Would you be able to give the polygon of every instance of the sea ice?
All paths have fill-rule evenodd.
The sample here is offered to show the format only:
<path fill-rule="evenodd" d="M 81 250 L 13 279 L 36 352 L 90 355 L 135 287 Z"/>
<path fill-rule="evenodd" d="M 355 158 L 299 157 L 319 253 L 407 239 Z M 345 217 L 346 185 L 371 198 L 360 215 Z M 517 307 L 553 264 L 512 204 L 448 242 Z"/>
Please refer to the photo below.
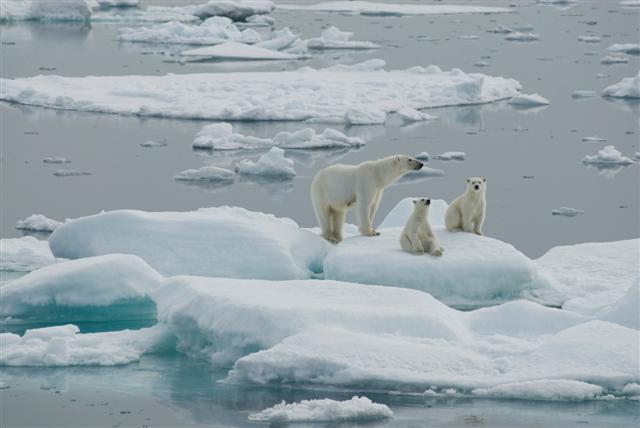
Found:
<path fill-rule="evenodd" d="M 629 165 L 635 163 L 631 158 L 624 156 L 612 145 L 608 145 L 597 153 L 596 155 L 586 155 L 582 161 L 584 164 L 599 165 Z"/>
<path fill-rule="evenodd" d="M 601 39 L 600 37 L 594 36 L 579 36 L 578 39 L 578 41 L 590 43 L 599 43 Z"/>
<path fill-rule="evenodd" d="M 64 223 L 45 217 L 47 216 L 39 214 L 34 214 L 22 220 L 19 220 L 16 224 L 16 229 L 32 231 L 43 232 L 51 232 Z"/>
<path fill-rule="evenodd" d="M 598 95 L 595 91 L 585 90 L 576 90 L 572 92 L 572 98 L 588 98 L 595 97 Z"/>
<path fill-rule="evenodd" d="M 510 41 L 527 42 L 539 40 L 539 35 L 534 33 L 530 33 L 512 32 L 514 33 L 509 33 L 504 39 Z"/>
<path fill-rule="evenodd" d="M 290 423 L 312 422 L 316 423 L 323 422 L 339 423 L 350 422 L 363 422 L 389 418 L 393 417 L 393 412 L 385 405 L 372 402 L 369 398 L 354 396 L 349 400 L 339 401 L 328 399 L 303 400 L 299 402 L 288 404 L 284 401 L 270 408 L 265 409 L 260 412 L 248 415 L 249 420 L 256 422 L 268 422 L 276 425 Z"/>
<path fill-rule="evenodd" d="M 421 152 L 414 156 L 414 158 L 425 162 L 430 160 L 430 156 L 428 152 Z"/>
<path fill-rule="evenodd" d="M 622 52 L 628 54 L 636 54 L 634 55 L 640 54 L 640 44 L 636 43 L 628 43 L 624 44 L 613 44 L 606 49 L 613 52 Z"/>
<path fill-rule="evenodd" d="M 140 142 L 140 146 L 146 148 L 150 148 L 163 147 L 167 146 L 167 143 L 163 142 L 151 141 L 152 140 L 141 143 Z"/>
<path fill-rule="evenodd" d="M 497 26 L 489 30 L 486 30 L 489 32 L 499 34 L 508 34 L 513 32 L 514 31 L 510 28 L 500 25 Z"/>
<path fill-rule="evenodd" d="M 121 253 L 138 255 L 163 275 L 187 274 L 236 278 L 259 278 L 283 280 L 297 278 L 307 278 L 322 271 L 322 264 L 328 245 L 321 237 L 300 229 L 292 220 L 232 207 L 206 208 L 190 212 L 147 212 L 131 210 L 112 211 L 68 221 L 54 231 L 48 241 L 55 256 L 73 259 L 112 253 Z"/>
<path fill-rule="evenodd" d="M 254 45 L 261 48 L 279 51 L 285 49 L 289 47 L 293 44 L 299 39 L 299 35 L 293 33 L 287 28 L 283 28 L 285 29 L 273 31 L 271 34 L 271 38 L 259 42 Z"/>
<path fill-rule="evenodd" d="M 294 161 L 285 157 L 285 151 L 278 147 L 272 147 L 268 152 L 260 156 L 257 161 L 245 160 L 240 161 L 236 166 L 237 174 L 266 177 L 279 178 L 289 178 L 296 175 L 294 168 Z"/>
<path fill-rule="evenodd" d="M 53 175 L 56 176 L 62 177 L 75 176 L 80 176 L 91 175 L 91 173 L 86 171 L 76 170 L 59 169 L 55 171 L 54 171 Z"/>
<path fill-rule="evenodd" d="M 584 214 L 584 211 L 579 209 L 567 207 L 562 207 L 552 210 L 552 215 L 556 215 L 568 217 L 575 217 L 580 214 Z"/>
<path fill-rule="evenodd" d="M 14 238 L 0 239 L 0 271 L 31 271 L 56 262 L 55 258 L 50 249 L 47 241 L 39 240 L 31 236 L 26 236 L 19 238 Z"/>
<path fill-rule="evenodd" d="M 627 57 L 613 56 L 605 56 L 599 61 L 603 64 L 614 64 L 625 63 L 625 64 L 629 62 L 629 60 Z"/>
<path fill-rule="evenodd" d="M 380 60 L 371 60 L 359 65 L 318 70 L 307 68 L 296 71 L 187 74 L 170 74 L 163 76 L 97 76 L 79 77 L 39 76 L 28 78 L 0 79 L 0 99 L 27 105 L 34 105 L 59 109 L 146 116 L 222 120 L 307 120 L 357 124 L 384 123 L 386 114 L 407 107 L 418 109 L 433 107 L 487 103 L 516 96 L 522 86 L 515 80 L 475 73 L 468 74 L 456 69 L 443 73 L 436 67 L 423 68 L 419 67 L 404 71 L 368 71 L 371 67 L 384 62 Z"/>
<path fill-rule="evenodd" d="M 294 60 L 307 58 L 308 56 L 304 54 L 295 54 L 277 51 L 257 46 L 253 46 L 242 43 L 231 42 L 227 42 L 215 46 L 198 48 L 183 51 L 179 54 L 186 57 L 197 57 L 197 59 L 212 59 L 235 60 Z"/>
<path fill-rule="evenodd" d="M 270 13 L 274 8 L 274 3 L 270 0 L 211 0 L 203 4 L 181 6 L 188 9 L 190 13 L 204 19 L 214 16 L 226 17 L 236 21 L 242 21 L 251 16 L 266 14 Z"/>
<path fill-rule="evenodd" d="M 49 0 L 45 1 L 13 0 L 3 0 L 0 9 L 0 21 L 26 20 L 45 21 L 87 21 L 91 18 L 92 12 L 88 4 L 85 0 Z"/>
<path fill-rule="evenodd" d="M 407 107 L 401 109 L 396 112 L 405 122 L 412 122 L 428 120 L 433 120 L 438 117 L 420 111 L 412 108 Z"/>
<path fill-rule="evenodd" d="M 466 158 L 466 153 L 464 152 L 455 151 L 451 151 L 449 152 L 445 152 L 441 154 L 434 156 L 433 159 L 443 161 L 464 161 Z"/>
<path fill-rule="evenodd" d="M 65 261 L 37 269 L 22 277 L 7 283 L 0 289 L 0 319 L 10 322 L 41 322 L 54 323 L 67 322 L 151 319 L 155 317 L 155 304 L 150 298 L 151 292 L 161 284 L 163 277 L 137 256 L 120 254 L 110 254 L 101 256 Z"/>
<path fill-rule="evenodd" d="M 381 46 L 369 41 L 356 41 L 350 40 L 354 33 L 339 30 L 336 26 L 332 26 L 322 32 L 320 38 L 312 38 L 307 41 L 307 47 L 313 49 L 373 49 L 378 48 Z"/>
<path fill-rule="evenodd" d="M 173 178 L 177 180 L 184 180 L 189 181 L 198 180 L 221 181 L 233 180 L 235 177 L 235 172 L 227 169 L 215 166 L 206 166 L 199 169 L 189 169 L 181 172 Z"/>
<path fill-rule="evenodd" d="M 124 7 L 139 7 L 139 0 L 97 0 L 98 5 L 103 8 L 108 8 L 115 7 L 119 8 Z"/>
<path fill-rule="evenodd" d="M 520 94 L 515 96 L 508 101 L 508 104 L 522 106 L 534 106 L 547 105 L 551 103 L 545 98 L 538 94 Z"/>
<path fill-rule="evenodd" d="M 603 91 L 603 96 L 619 98 L 640 98 L 640 71 L 636 76 L 631 78 L 624 78 L 619 82 L 613 85 L 606 87 Z"/>
<path fill-rule="evenodd" d="M 71 161 L 66 158 L 62 157 L 46 157 L 43 159 L 43 163 L 54 164 L 58 164 L 71 163 L 69 162 Z"/>
<path fill-rule="evenodd" d="M 593 136 L 585 137 L 582 138 L 582 141 L 587 142 L 605 142 L 609 140 L 606 138 L 600 137 L 596 135 Z"/>
<path fill-rule="evenodd" d="M 437 5 L 415 4 L 389 3 L 376 3 L 364 1 L 332 1 L 308 5 L 294 4 L 278 4 L 276 8 L 290 10 L 305 10 L 321 12 L 332 12 L 358 14 L 362 15 L 383 16 L 422 15 L 443 14 L 450 14 L 491 13 L 510 13 L 511 9 L 500 7 L 474 6 L 470 5 Z"/>

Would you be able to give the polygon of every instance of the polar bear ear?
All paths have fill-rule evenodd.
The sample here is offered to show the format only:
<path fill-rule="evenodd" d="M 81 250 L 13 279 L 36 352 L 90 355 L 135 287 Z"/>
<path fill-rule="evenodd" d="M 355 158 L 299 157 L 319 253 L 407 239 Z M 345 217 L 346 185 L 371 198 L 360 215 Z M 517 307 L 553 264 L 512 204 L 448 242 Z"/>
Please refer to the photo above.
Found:
<path fill-rule="evenodd" d="M 400 156 L 396 156 L 394 160 L 394 163 L 396 163 L 400 162 Z"/>
<path fill-rule="evenodd" d="M 484 182 L 488 181 L 487 180 L 486 176 L 485 178 L 484 176 L 482 180 L 484 181 L 482 182 Z"/>
<path fill-rule="evenodd" d="M 414 200 L 412 201 L 414 205 L 419 201 L 416 200 Z"/>
<path fill-rule="evenodd" d="M 468 177 L 466 180 L 467 183 L 470 183 L 470 179 Z"/>

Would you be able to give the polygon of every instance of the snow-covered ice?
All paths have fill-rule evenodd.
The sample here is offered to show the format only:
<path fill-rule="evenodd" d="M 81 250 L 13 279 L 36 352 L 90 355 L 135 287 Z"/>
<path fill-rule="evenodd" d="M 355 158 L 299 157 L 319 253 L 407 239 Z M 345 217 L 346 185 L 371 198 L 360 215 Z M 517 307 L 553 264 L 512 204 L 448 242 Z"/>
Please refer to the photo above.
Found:
<path fill-rule="evenodd" d="M 584 214 L 584 210 L 568 207 L 563 207 L 565 206 L 552 210 L 552 215 L 555 215 L 569 217 L 575 217 L 580 214 Z"/>
<path fill-rule="evenodd" d="M 371 60 L 359 65 L 318 70 L 307 68 L 296 71 L 189 74 L 170 74 L 163 76 L 96 76 L 79 77 L 40 76 L 15 79 L 0 79 L 0 99 L 21 104 L 41 106 L 49 108 L 144 116 L 223 120 L 307 120 L 357 124 L 384 123 L 386 114 L 407 107 L 418 109 L 434 107 L 486 103 L 510 98 L 518 94 L 521 87 L 517 81 L 478 73 L 465 73 L 457 69 L 444 73 L 437 67 L 416 67 L 403 71 L 369 71 L 372 66 L 378 67 L 382 60 Z"/>
<path fill-rule="evenodd" d="M 107 8 L 116 7 L 120 8 L 123 7 L 139 7 L 139 0 L 97 0 L 98 5 L 103 8 Z"/>
<path fill-rule="evenodd" d="M 438 117 L 420 111 L 409 107 L 400 109 L 396 112 L 402 119 L 403 121 L 408 122 L 412 122 L 428 120 L 433 120 Z"/>
<path fill-rule="evenodd" d="M 623 63 L 625 64 L 629 62 L 629 60 L 627 57 L 613 56 L 605 56 L 599 61 L 603 64 L 619 64 Z"/>
<path fill-rule="evenodd" d="M 46 216 L 39 214 L 34 214 L 24 219 L 17 221 L 16 225 L 16 229 L 32 231 L 45 232 L 51 232 L 64 223 L 46 217 Z"/>
<path fill-rule="evenodd" d="M 0 270 L 13 271 L 31 271 L 56 262 L 55 258 L 50 249 L 47 241 L 39 240 L 31 236 L 25 236 L 20 238 L 12 238 L 0 239 Z"/>
<path fill-rule="evenodd" d="M 624 78 L 619 82 L 613 85 L 607 87 L 602 91 L 603 96 L 618 98 L 640 98 L 640 71 L 635 77 L 628 78 Z"/>
<path fill-rule="evenodd" d="M 71 163 L 69 162 L 71 161 L 64 157 L 46 157 L 43 159 L 43 163 L 52 164 L 58 164 Z"/>
<path fill-rule="evenodd" d="M 368 397 L 353 396 L 350 400 L 338 401 L 330 399 L 323 399 L 305 400 L 288 404 L 284 401 L 270 408 L 249 415 L 249 420 L 256 422 L 268 422 L 275 425 L 289 423 L 312 422 L 330 422 L 334 423 L 345 422 L 363 422 L 389 418 L 393 417 L 393 412 L 385 405 L 372 402 Z"/>
<path fill-rule="evenodd" d="M 414 158 L 420 160 L 425 161 L 429 161 L 430 159 L 430 154 L 427 152 L 425 152 L 423 151 L 414 156 Z"/>
<path fill-rule="evenodd" d="M 634 55 L 640 54 L 640 44 L 636 43 L 623 43 L 621 44 L 617 43 L 611 45 L 606 49 L 612 52 L 622 52 L 628 54 L 636 54 Z"/>
<path fill-rule="evenodd" d="M 383 16 L 424 15 L 441 14 L 459 14 L 482 13 L 510 13 L 511 9 L 500 7 L 496 7 L 465 5 L 438 5 L 416 4 L 388 3 L 378 3 L 363 1 L 329 1 L 310 5 L 294 4 L 277 4 L 277 8 L 291 10 L 306 10 L 320 12 L 332 12 L 358 14 L 362 15 Z"/>
<path fill-rule="evenodd" d="M 219 207 L 187 212 L 147 212 L 131 210 L 112 211 L 69 221 L 55 230 L 48 241 L 55 256 L 73 259 L 112 253 L 134 254 L 139 256 L 163 275 L 187 274 L 236 278 L 259 278 L 283 280 L 297 278 L 308 278 L 322 270 L 322 264 L 328 245 L 321 237 L 301 229 L 292 220 L 234 207 Z"/>
<path fill-rule="evenodd" d="M 0 289 L 0 319 L 6 322 L 75 322 L 147 319 L 155 317 L 155 305 L 150 298 L 151 292 L 161 284 L 163 277 L 137 256 L 121 254 L 110 254 L 101 256 L 64 261 L 37 269 L 22 277 L 7 283 Z"/>
<path fill-rule="evenodd" d="M 587 142 L 605 142 L 609 140 L 606 138 L 600 137 L 596 135 L 593 136 L 585 137 L 582 138 L 582 141 Z"/>
<path fill-rule="evenodd" d="M 138 330 L 127 330 L 99 333 L 90 333 L 80 334 L 78 326 L 71 324 L 27 330 L 22 337 L 12 333 L 0 333 L 0 366 L 60 366 L 83 365 L 110 366 L 130 363 L 138 360 L 142 354 L 163 350 L 171 346 L 172 338 L 171 334 L 165 326 L 159 325 Z"/>
<path fill-rule="evenodd" d="M 513 32 L 508 34 L 505 38 L 505 40 L 511 41 L 526 42 L 535 41 L 539 40 L 539 35 L 534 33 Z"/>
<path fill-rule="evenodd" d="M 215 46 L 198 48 L 183 51 L 179 54 L 186 57 L 195 57 L 198 59 L 213 59 L 236 60 L 290 60 L 303 59 L 309 57 L 305 54 L 294 54 L 268 49 L 258 46 L 254 46 L 242 43 L 231 42 L 227 42 Z"/>
<path fill-rule="evenodd" d="M 53 174 L 55 176 L 61 177 L 80 176 L 91 175 L 91 172 L 79 170 L 57 169 L 59 170 L 54 171 Z"/>
<path fill-rule="evenodd" d="M 270 0 L 211 0 L 206 3 L 186 6 L 189 12 L 203 19 L 214 16 L 226 17 L 238 21 L 242 21 L 251 16 L 271 13 L 274 8 L 274 3 Z"/>
<path fill-rule="evenodd" d="M 285 151 L 278 147 L 272 147 L 268 152 L 260 156 L 256 162 L 247 159 L 240 161 L 236 166 L 237 174 L 246 175 L 276 178 L 289 178 L 296 175 L 294 168 L 294 161 L 285 157 Z"/>
<path fill-rule="evenodd" d="M 578 37 L 578 41 L 589 43 L 599 43 L 601 39 L 600 37 L 596 36 L 591 36 L 583 35 L 585 36 L 580 36 Z"/>
<path fill-rule="evenodd" d="M 139 144 L 142 147 L 147 148 L 166 147 L 167 145 L 167 143 L 160 141 L 154 141 L 150 140 Z"/>
<path fill-rule="evenodd" d="M 521 106 L 534 106 L 547 105 L 551 103 L 547 99 L 536 93 L 537 94 L 520 94 L 515 96 L 508 101 L 509 104 Z"/>
<path fill-rule="evenodd" d="M 465 152 L 455 151 L 448 151 L 450 152 L 445 152 L 434 156 L 433 159 L 443 161 L 464 161 L 466 158 L 466 154 Z"/>
<path fill-rule="evenodd" d="M 595 155 L 587 155 L 583 158 L 582 162 L 585 164 L 598 165 L 629 165 L 635 162 L 630 158 L 625 156 L 612 145 L 606 146 Z"/>
<path fill-rule="evenodd" d="M 508 34 L 513 32 L 514 30 L 511 29 L 502 25 L 499 25 L 489 30 L 486 30 L 489 32 L 499 34 Z"/>
<path fill-rule="evenodd" d="M 373 49 L 378 48 L 381 46 L 369 41 L 364 41 L 350 40 L 353 36 L 353 32 L 342 31 L 335 26 L 331 26 L 322 32 L 319 38 L 315 38 L 309 39 L 306 43 L 307 47 L 311 49 Z"/>
<path fill-rule="evenodd" d="M 181 172 L 173 178 L 177 180 L 184 180 L 188 181 L 197 180 L 222 181 L 233 180 L 236 175 L 234 171 L 216 166 L 206 166 L 198 169 L 189 169 Z"/>
<path fill-rule="evenodd" d="M 45 1 L 13 0 L 3 0 L 0 9 L 0 21 L 26 20 L 43 21 L 88 21 L 91 17 L 92 11 L 88 3 L 84 0 L 49 0 Z"/>

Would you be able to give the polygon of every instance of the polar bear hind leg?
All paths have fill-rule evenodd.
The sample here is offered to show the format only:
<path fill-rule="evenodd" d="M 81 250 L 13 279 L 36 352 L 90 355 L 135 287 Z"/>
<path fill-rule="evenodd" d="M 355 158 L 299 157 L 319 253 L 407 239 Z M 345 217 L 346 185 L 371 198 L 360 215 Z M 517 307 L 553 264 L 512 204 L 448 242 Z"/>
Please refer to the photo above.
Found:
<path fill-rule="evenodd" d="M 459 209 L 453 207 L 446 212 L 445 221 L 445 225 L 447 230 L 452 231 L 460 231 L 462 228 L 462 224 L 461 213 Z"/>
<path fill-rule="evenodd" d="M 345 220 L 346 214 L 346 210 L 339 210 L 331 207 L 330 212 L 332 235 L 332 239 L 328 240 L 332 242 L 337 243 L 342 242 L 343 238 L 342 231 Z"/>

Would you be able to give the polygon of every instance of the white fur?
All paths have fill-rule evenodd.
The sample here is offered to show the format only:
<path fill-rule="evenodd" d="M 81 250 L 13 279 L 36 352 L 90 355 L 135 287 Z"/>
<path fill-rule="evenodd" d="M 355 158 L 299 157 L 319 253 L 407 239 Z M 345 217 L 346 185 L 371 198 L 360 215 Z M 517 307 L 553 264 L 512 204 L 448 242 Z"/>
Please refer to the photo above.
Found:
<path fill-rule="evenodd" d="M 336 244 L 342 240 L 342 230 L 347 210 L 355 206 L 357 213 L 357 222 L 361 233 L 366 236 L 373 236 L 380 235 L 373 229 L 373 220 L 381 199 L 384 189 L 390 185 L 407 172 L 422 168 L 422 163 L 410 157 L 402 155 L 396 155 L 377 160 L 364 162 L 358 165 L 348 165 L 338 164 L 330 166 L 318 172 L 311 185 L 311 197 L 314 209 L 324 238 Z"/>
<path fill-rule="evenodd" d="M 486 213 L 486 178 L 473 177 L 467 179 L 467 187 L 466 191 L 452 202 L 449 206 L 445 214 L 445 225 L 448 231 L 457 231 L 462 230 L 466 232 L 482 235 L 482 227 Z"/>
<path fill-rule="evenodd" d="M 439 244 L 437 239 L 431 228 L 428 219 L 428 215 L 430 204 L 430 199 L 413 200 L 414 208 L 404 228 L 400 237 L 400 245 L 403 250 L 418 255 L 427 253 L 433 256 L 441 256 L 444 250 Z"/>

